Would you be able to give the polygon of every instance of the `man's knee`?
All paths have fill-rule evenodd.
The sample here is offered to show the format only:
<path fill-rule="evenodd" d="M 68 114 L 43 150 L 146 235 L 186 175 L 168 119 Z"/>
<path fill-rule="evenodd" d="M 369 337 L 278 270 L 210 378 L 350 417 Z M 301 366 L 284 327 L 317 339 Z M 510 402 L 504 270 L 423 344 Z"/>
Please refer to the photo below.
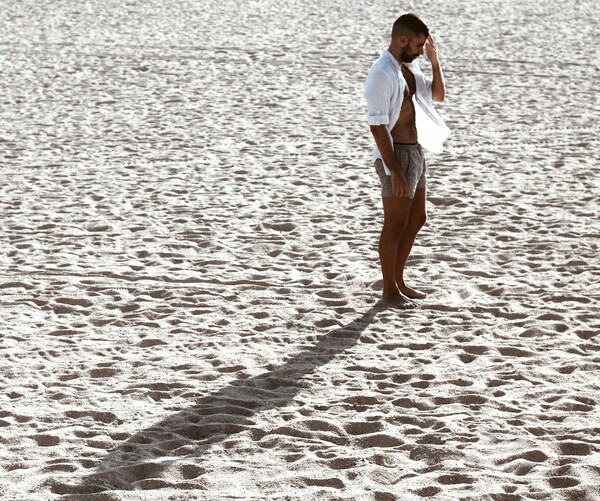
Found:
<path fill-rule="evenodd" d="M 384 232 L 395 235 L 401 235 L 405 230 L 408 226 L 409 221 L 407 216 L 401 218 L 385 219 L 384 221 L 383 230 Z"/>
<path fill-rule="evenodd" d="M 418 229 L 422 228 L 425 225 L 427 221 L 427 216 L 426 212 L 423 212 L 416 215 L 415 220 L 415 224 Z"/>

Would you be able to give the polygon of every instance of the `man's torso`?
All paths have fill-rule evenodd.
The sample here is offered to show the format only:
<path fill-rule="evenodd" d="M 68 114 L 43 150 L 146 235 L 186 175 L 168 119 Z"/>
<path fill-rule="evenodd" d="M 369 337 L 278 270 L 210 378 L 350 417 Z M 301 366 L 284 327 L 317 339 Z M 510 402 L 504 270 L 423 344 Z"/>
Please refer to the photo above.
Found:
<path fill-rule="evenodd" d="M 415 111 L 413 101 L 413 97 L 416 91 L 416 83 L 414 74 L 404 65 L 401 65 L 402 75 L 406 83 L 404 90 L 404 97 L 402 101 L 399 117 L 391 132 L 392 138 L 395 143 L 399 143 L 412 144 L 417 143 L 418 139 L 415 121 Z"/>

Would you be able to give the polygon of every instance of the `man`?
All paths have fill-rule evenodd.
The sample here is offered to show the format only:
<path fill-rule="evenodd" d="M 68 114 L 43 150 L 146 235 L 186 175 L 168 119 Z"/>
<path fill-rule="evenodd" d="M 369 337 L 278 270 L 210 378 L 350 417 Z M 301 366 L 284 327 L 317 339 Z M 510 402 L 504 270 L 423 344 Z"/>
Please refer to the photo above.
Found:
<path fill-rule="evenodd" d="M 381 180 L 384 215 L 384 221 L 379 243 L 379 253 L 383 278 L 383 302 L 396 307 L 414 306 L 413 299 L 424 299 L 426 295 L 406 285 L 404 278 L 404 268 L 417 234 L 426 221 L 426 168 L 421 145 L 434 152 L 439 152 L 449 132 L 443 121 L 433 108 L 433 101 L 442 102 L 445 96 L 445 84 L 435 44 L 425 23 L 414 14 L 404 14 L 394 22 L 389 48 L 385 50 L 371 68 L 366 81 L 364 95 L 367 102 L 368 120 L 376 145 L 373 155 L 376 170 Z M 425 52 L 431 64 L 433 79 L 426 78 L 420 69 L 416 59 Z"/>

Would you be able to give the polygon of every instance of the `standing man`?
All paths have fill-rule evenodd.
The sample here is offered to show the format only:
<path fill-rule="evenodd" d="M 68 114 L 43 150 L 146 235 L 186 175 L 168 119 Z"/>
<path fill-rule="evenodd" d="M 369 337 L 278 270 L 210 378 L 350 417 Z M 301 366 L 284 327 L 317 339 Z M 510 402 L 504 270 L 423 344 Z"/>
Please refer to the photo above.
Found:
<path fill-rule="evenodd" d="M 445 84 L 435 45 L 424 22 L 414 14 L 405 14 L 398 18 L 393 25 L 390 45 L 372 65 L 366 81 L 364 93 L 368 110 L 368 123 L 376 144 L 373 155 L 376 170 L 381 180 L 384 215 L 384 221 L 379 243 L 379 253 L 383 278 L 383 301 L 395 307 L 405 307 L 415 305 L 410 299 L 424 299 L 426 295 L 406 285 L 404 278 L 404 268 L 417 234 L 426 221 L 426 183 L 427 171 L 423 155 L 422 146 L 433 152 L 441 151 L 443 143 L 449 134 L 449 130 L 433 107 L 433 101 L 442 102 L 445 96 Z M 415 59 L 425 52 L 431 64 L 433 79 L 425 77 Z"/>

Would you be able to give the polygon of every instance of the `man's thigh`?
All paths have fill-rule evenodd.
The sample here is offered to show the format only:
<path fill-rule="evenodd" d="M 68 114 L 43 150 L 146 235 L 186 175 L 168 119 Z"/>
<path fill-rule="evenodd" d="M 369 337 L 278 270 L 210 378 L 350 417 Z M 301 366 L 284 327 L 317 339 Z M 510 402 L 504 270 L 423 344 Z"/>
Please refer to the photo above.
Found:
<path fill-rule="evenodd" d="M 382 197 L 384 212 L 384 225 L 391 225 L 400 230 L 404 228 L 408 224 L 414 200 L 406 197 L 390 196 Z"/>

